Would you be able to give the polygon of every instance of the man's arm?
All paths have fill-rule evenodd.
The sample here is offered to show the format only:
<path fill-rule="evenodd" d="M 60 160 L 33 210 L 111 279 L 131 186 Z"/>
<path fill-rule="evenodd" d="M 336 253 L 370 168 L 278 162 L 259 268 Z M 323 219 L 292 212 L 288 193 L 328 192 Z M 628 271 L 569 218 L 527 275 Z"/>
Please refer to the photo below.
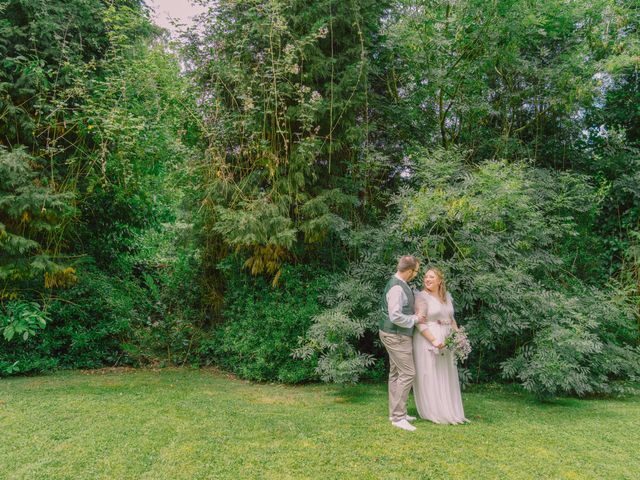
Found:
<path fill-rule="evenodd" d="M 387 300 L 389 320 L 393 323 L 404 328 L 412 328 L 418 321 L 418 315 L 406 315 L 402 313 L 402 307 L 408 300 L 403 290 L 399 285 L 394 285 L 389 291 L 386 296 Z"/>

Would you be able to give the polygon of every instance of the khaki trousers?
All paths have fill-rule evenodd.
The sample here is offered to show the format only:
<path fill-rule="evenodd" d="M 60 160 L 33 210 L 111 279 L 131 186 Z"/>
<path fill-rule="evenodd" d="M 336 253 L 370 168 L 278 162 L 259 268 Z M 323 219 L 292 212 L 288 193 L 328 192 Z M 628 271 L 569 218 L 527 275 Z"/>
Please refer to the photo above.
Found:
<path fill-rule="evenodd" d="M 389 395 L 389 415 L 394 422 L 404 419 L 407 414 L 407 401 L 409 392 L 412 386 L 415 374 L 415 369 L 413 355 L 413 346 L 412 337 L 398 334 L 392 334 L 380 331 L 379 336 L 389 355 L 389 359 L 390 367 L 388 385 Z"/>

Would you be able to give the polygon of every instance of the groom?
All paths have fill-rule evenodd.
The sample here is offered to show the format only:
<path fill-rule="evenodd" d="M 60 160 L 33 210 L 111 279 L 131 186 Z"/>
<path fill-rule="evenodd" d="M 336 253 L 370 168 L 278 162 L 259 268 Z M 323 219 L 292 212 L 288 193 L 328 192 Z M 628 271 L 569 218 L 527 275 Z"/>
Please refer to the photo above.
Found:
<path fill-rule="evenodd" d="M 379 326 L 379 336 L 389 355 L 390 370 L 388 383 L 389 395 L 389 415 L 393 426 L 412 432 L 416 429 L 410 422 L 416 418 L 407 415 L 407 400 L 415 374 L 412 340 L 414 325 L 418 323 L 426 323 L 426 317 L 422 315 L 416 316 L 414 309 L 414 294 L 408 283 L 415 278 L 419 270 L 419 261 L 413 256 L 404 256 L 399 259 L 396 273 L 388 282 L 385 289 L 382 306 L 383 312 Z"/>

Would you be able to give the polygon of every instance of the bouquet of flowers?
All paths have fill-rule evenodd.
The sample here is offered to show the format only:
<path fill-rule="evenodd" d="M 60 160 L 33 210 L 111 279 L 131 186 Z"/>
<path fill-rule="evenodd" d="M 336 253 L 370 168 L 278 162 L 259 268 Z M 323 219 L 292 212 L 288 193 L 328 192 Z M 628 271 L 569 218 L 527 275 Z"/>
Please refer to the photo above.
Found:
<path fill-rule="evenodd" d="M 460 327 L 457 331 L 453 330 L 447 337 L 444 342 L 445 348 L 452 352 L 457 362 L 462 363 L 466 360 L 471 350 L 471 346 L 464 327 Z"/>

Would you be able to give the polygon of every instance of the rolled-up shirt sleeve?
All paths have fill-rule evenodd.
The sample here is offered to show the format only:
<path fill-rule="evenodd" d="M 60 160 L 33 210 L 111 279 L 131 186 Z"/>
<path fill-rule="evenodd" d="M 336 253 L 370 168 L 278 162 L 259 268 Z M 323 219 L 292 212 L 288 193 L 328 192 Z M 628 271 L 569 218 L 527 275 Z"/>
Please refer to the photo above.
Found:
<path fill-rule="evenodd" d="M 406 315 L 402 313 L 402 306 L 408 302 L 408 300 L 403 290 L 399 285 L 394 285 L 388 292 L 386 296 L 387 300 L 389 320 L 393 323 L 404 328 L 413 328 L 418 317 L 415 315 Z"/>

